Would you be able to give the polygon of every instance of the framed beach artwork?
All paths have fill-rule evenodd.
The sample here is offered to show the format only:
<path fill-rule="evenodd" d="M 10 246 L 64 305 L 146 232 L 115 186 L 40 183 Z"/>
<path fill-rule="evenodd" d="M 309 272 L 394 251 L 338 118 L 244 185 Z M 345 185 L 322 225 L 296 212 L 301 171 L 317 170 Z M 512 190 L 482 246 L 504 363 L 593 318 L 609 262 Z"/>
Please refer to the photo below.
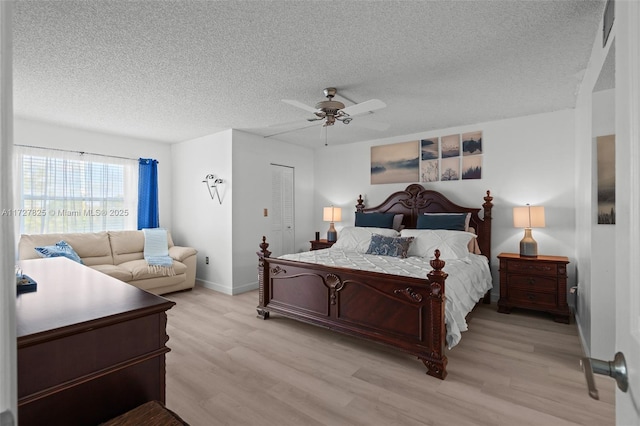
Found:
<path fill-rule="evenodd" d="M 419 169 L 420 158 L 419 141 L 414 141 L 385 145 L 375 146 L 371 147 L 371 184 L 401 183 L 414 182 L 419 182 L 420 167 Z"/>

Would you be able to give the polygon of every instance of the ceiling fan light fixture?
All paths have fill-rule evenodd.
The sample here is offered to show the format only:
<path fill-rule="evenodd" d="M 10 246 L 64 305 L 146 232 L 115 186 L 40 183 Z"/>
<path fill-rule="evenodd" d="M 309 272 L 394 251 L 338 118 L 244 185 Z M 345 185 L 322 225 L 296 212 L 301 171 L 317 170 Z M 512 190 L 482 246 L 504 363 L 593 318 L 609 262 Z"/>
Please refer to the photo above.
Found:
<path fill-rule="evenodd" d="M 344 103 L 337 101 L 329 100 L 325 100 L 327 101 L 322 101 L 317 103 L 315 106 L 316 109 L 324 111 L 335 111 L 340 110 L 345 108 L 345 107 Z"/>
<path fill-rule="evenodd" d="M 324 120 L 321 127 L 333 126 L 337 120 L 345 124 L 349 124 L 355 116 L 366 113 L 370 113 L 375 110 L 386 107 L 386 104 L 380 100 L 374 99 L 346 107 L 343 102 L 332 100 L 337 93 L 335 86 L 324 89 L 324 94 L 328 100 L 320 101 L 315 105 L 315 109 L 300 102 L 293 100 L 289 100 L 283 99 L 284 102 L 296 107 L 300 108 L 313 113 L 318 118 L 309 118 L 306 120 L 310 122 Z"/>

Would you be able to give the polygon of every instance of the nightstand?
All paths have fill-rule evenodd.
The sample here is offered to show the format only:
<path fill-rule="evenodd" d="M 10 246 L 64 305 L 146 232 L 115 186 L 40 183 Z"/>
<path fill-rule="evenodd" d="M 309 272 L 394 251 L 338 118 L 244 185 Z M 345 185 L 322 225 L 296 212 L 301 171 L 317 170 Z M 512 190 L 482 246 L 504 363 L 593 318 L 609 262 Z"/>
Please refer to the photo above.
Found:
<path fill-rule="evenodd" d="M 330 248 L 336 242 L 330 242 L 326 239 L 322 239 L 318 240 L 312 240 L 310 241 L 311 245 L 311 250 L 316 250 Z"/>
<path fill-rule="evenodd" d="M 498 256 L 500 267 L 500 298 L 498 302 L 498 313 L 510 313 L 512 308 L 523 308 L 548 312 L 553 315 L 556 322 L 570 323 L 570 312 L 567 302 L 567 265 L 569 261 L 567 257 L 559 256 L 549 256 L 523 257 L 518 254 L 510 253 L 502 253 Z"/>

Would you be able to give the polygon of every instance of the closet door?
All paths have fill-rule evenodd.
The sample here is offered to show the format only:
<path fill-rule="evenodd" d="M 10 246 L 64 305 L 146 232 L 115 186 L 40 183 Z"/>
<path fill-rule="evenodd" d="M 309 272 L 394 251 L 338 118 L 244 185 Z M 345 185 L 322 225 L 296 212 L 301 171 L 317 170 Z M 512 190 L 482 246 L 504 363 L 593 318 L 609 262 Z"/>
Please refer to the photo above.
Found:
<path fill-rule="evenodd" d="M 287 166 L 271 164 L 272 188 L 271 227 L 271 232 L 272 238 L 268 241 L 270 244 L 269 249 L 272 253 L 272 257 L 294 252 L 295 243 L 294 202 L 294 168 Z"/>

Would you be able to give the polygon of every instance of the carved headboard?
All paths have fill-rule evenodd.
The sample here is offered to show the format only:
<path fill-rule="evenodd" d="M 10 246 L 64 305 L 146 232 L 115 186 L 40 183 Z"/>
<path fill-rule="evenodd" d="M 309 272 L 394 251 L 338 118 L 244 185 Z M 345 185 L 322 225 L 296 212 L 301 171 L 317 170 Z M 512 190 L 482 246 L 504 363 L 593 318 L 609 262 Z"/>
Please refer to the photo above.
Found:
<path fill-rule="evenodd" d="M 491 211 L 493 206 L 490 191 L 486 192 L 482 209 L 465 207 L 455 204 L 442 194 L 436 191 L 425 189 L 421 184 L 411 184 L 403 191 L 399 191 L 392 194 L 380 205 L 373 207 L 365 207 L 361 194 L 355 211 L 367 213 L 373 212 L 403 214 L 403 224 L 405 228 L 415 229 L 418 217 L 424 213 L 471 213 L 470 224 L 476 231 L 478 244 L 483 255 L 491 260 Z M 478 216 L 483 209 L 483 217 Z"/>

